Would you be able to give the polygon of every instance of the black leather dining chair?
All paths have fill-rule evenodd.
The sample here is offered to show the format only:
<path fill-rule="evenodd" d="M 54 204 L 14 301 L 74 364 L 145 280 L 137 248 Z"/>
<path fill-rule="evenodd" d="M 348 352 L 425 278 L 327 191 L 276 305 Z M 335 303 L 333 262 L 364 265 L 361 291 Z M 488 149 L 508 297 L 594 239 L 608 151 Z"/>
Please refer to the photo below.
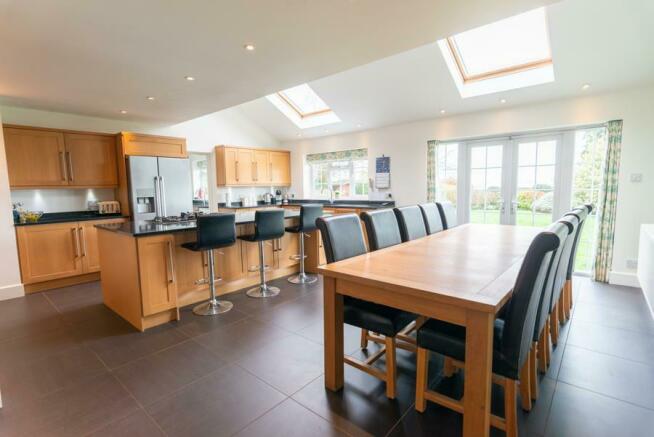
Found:
<path fill-rule="evenodd" d="M 577 249 L 587 217 L 593 212 L 593 205 L 589 204 L 585 204 L 576 208 L 568 214 L 575 214 L 579 220 L 578 230 L 575 238 L 570 256 L 570 261 L 568 265 L 568 269 L 564 286 L 563 297 L 564 295 L 564 314 L 566 319 L 569 319 L 573 303 L 572 276 L 576 258 Z"/>
<path fill-rule="evenodd" d="M 436 202 L 440 214 L 444 229 L 449 229 L 454 227 L 458 225 L 457 212 L 455 206 L 450 202 L 445 201 L 443 202 Z"/>
<path fill-rule="evenodd" d="M 361 219 L 365 226 L 369 249 L 373 251 L 394 245 L 402 243 L 398 222 L 395 214 L 392 209 L 382 209 L 384 210 L 365 211 L 360 214 Z"/>
<path fill-rule="evenodd" d="M 293 259 L 299 259 L 300 263 L 300 272 L 296 275 L 289 277 L 288 281 L 295 284 L 310 284 L 316 282 L 318 278 L 316 275 L 307 275 L 305 272 L 305 261 L 306 260 L 304 239 L 307 238 L 309 233 L 317 230 L 315 223 L 316 219 L 323 215 L 323 206 L 320 204 L 305 204 L 300 206 L 300 212 L 299 221 L 297 225 L 286 227 L 284 231 L 291 233 L 297 233 L 299 238 L 300 253 L 291 257 Z"/>
<path fill-rule="evenodd" d="M 236 243 L 235 214 L 232 213 L 228 214 L 215 214 L 199 215 L 196 220 L 196 241 L 181 244 L 183 248 L 196 252 L 205 252 L 207 255 L 208 275 L 209 275 L 208 281 L 210 290 L 210 297 L 208 301 L 198 305 L 193 308 L 193 313 L 197 315 L 206 316 L 210 316 L 220 314 L 231 310 L 233 306 L 231 302 L 224 300 L 218 300 L 216 296 L 215 285 L 216 280 L 214 271 L 215 267 L 214 258 L 214 250 L 231 246 Z"/>
<path fill-rule="evenodd" d="M 403 242 L 421 238 L 427 235 L 425 225 L 421 211 L 417 205 L 397 208 L 393 210 L 396 216 L 399 225 L 400 233 Z"/>
<path fill-rule="evenodd" d="M 266 241 L 282 238 L 285 232 L 284 221 L 284 209 L 271 209 L 269 210 L 259 210 L 255 211 L 255 233 L 237 237 L 247 242 L 255 242 L 258 244 L 259 256 L 259 265 L 257 266 L 260 276 L 260 282 L 258 286 L 247 290 L 246 294 L 251 297 L 258 298 L 272 297 L 278 295 L 281 290 L 277 287 L 267 285 L 265 273 L 266 268 L 265 261 L 264 248 L 263 244 Z"/>
<path fill-rule="evenodd" d="M 343 300 L 344 314 L 344 323 L 383 335 L 384 350 L 386 370 L 382 377 L 380 370 L 372 365 L 382 355 L 381 351 L 372 355 L 364 361 L 348 356 L 343 357 L 345 363 L 385 381 L 387 397 L 393 399 L 396 395 L 396 346 L 401 347 L 400 341 L 396 343 L 396 337 L 404 332 L 407 327 L 416 319 L 415 315 L 404 311 L 371 302 L 345 296 Z M 331 263 L 367 253 L 360 221 L 356 214 L 344 214 L 328 217 L 321 217 L 316 220 L 316 224 L 321 233 L 327 262 Z"/>
<path fill-rule="evenodd" d="M 517 437 L 517 380 L 521 381 L 521 397 L 523 397 L 523 380 L 528 373 L 528 364 L 531 348 L 531 340 L 539 304 L 554 254 L 568 234 L 564 224 L 555 223 L 534 238 L 524 258 L 514 286 L 514 290 L 508 305 L 504 319 L 496 319 L 494 329 L 492 367 L 494 376 L 493 382 L 504 386 L 504 418 L 493 416 L 491 420 L 492 425 L 505 430 L 507 437 Z M 457 367 L 464 367 L 466 346 L 466 328 L 438 320 L 429 320 L 418 330 L 417 337 L 418 346 L 416 399 L 415 408 L 420 412 L 425 411 L 427 399 L 466 414 L 462 401 L 447 397 L 429 390 L 427 385 L 429 350 L 454 359 Z"/>
<path fill-rule="evenodd" d="M 430 235 L 441 231 L 444 229 L 442 220 L 436 203 L 431 202 L 418 205 L 421 211 L 425 225 L 427 234 Z"/>

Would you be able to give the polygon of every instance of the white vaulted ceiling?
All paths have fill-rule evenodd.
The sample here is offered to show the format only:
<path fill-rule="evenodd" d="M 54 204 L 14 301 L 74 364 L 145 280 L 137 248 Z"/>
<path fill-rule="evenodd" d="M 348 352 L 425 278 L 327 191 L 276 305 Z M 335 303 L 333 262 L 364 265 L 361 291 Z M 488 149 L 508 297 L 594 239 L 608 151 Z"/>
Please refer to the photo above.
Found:
<path fill-rule="evenodd" d="M 178 122 L 240 104 L 284 88 L 321 78 L 433 42 L 438 38 L 546 4 L 554 0 L 327 0 L 111 0 L 0 0 L 0 101 L 8 104 L 107 117 Z M 250 42 L 257 48 L 250 53 L 242 48 Z M 192 83 L 183 79 L 187 75 L 196 77 Z M 123 108 L 129 112 L 123 116 L 119 113 Z"/>

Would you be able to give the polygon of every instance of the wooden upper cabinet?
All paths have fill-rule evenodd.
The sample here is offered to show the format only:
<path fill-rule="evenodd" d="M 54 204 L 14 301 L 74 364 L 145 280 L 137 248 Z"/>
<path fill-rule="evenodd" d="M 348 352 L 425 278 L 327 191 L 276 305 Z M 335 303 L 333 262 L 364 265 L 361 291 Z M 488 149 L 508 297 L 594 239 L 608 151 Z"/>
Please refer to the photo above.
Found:
<path fill-rule="evenodd" d="M 67 133 L 64 135 L 66 150 L 66 158 L 68 169 L 68 175 L 69 185 L 74 186 L 89 187 L 93 186 L 102 187 L 117 187 L 118 181 L 116 158 L 116 141 L 114 136 L 89 134 L 71 134 Z"/>
<path fill-rule="evenodd" d="M 82 253 L 83 249 L 77 222 L 72 223 L 20 226 L 16 228 L 17 240 L 21 270 L 23 284 L 29 284 L 83 274 Z"/>
<path fill-rule="evenodd" d="M 290 152 L 282 151 L 271 151 L 269 157 L 270 184 L 277 186 L 289 186 L 291 182 Z"/>
<path fill-rule="evenodd" d="M 182 158 L 188 157 L 186 143 L 185 138 L 166 137 L 151 135 L 131 133 L 132 132 L 121 132 L 120 137 L 124 155 L 152 156 Z"/>
<path fill-rule="evenodd" d="M 289 186 L 291 182 L 290 159 L 290 152 L 268 149 L 258 149 L 224 146 L 217 146 L 215 149 L 218 186 L 244 185 L 249 186 Z"/>
<path fill-rule="evenodd" d="M 10 186 L 15 188 L 28 187 L 51 187 L 68 185 L 67 163 L 66 162 L 64 136 L 61 132 L 35 129 L 11 128 L 7 126 L 4 130 L 4 137 Z"/>

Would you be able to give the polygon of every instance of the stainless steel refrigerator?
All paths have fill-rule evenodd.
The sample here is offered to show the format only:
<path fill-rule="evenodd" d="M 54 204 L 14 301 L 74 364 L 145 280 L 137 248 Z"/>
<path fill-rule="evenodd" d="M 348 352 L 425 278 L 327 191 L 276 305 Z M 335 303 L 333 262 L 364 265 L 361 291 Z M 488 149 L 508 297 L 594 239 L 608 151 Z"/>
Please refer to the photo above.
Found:
<path fill-rule="evenodd" d="M 170 216 L 178 216 L 183 212 L 189 212 L 193 210 L 192 199 L 192 181 L 189 159 L 139 156 L 129 156 L 128 161 L 130 195 L 133 217 L 135 221 L 159 219 Z"/>

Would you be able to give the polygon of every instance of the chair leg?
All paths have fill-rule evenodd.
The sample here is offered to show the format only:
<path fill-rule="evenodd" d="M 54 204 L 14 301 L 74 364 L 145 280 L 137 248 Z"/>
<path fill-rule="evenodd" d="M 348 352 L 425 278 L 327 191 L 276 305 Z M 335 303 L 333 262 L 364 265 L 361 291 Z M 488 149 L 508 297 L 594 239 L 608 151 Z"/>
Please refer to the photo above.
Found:
<path fill-rule="evenodd" d="M 562 325 L 567 321 L 565 311 L 564 309 L 566 304 L 565 301 L 565 294 L 562 289 L 559 299 L 557 303 L 558 315 L 558 323 Z"/>
<path fill-rule="evenodd" d="M 521 402 L 521 406 L 524 411 L 531 411 L 532 407 L 532 399 L 530 391 L 531 391 L 530 376 L 531 371 L 530 366 L 530 361 L 529 356 L 521 369 L 520 374 L 519 386 L 520 390 Z M 529 355 L 532 353 L 530 351 Z"/>
<path fill-rule="evenodd" d="M 367 349 L 368 341 L 368 330 L 362 329 L 361 330 L 360 347 L 363 349 Z"/>
<path fill-rule="evenodd" d="M 534 342 L 530 351 L 529 357 L 530 377 L 530 393 L 532 400 L 537 400 L 539 392 L 538 391 L 538 386 L 537 363 L 537 353 L 538 343 Z"/>
<path fill-rule="evenodd" d="M 551 321 L 549 317 L 545 326 L 545 361 L 546 369 L 548 369 L 550 365 L 551 359 L 551 349 L 552 345 L 551 336 Z"/>
<path fill-rule="evenodd" d="M 386 394 L 389 399 L 394 399 L 396 395 L 396 343 L 395 337 L 386 337 L 385 340 L 386 353 L 385 351 L 386 359 Z"/>
<path fill-rule="evenodd" d="M 570 319 L 571 315 L 572 307 L 573 303 L 572 302 L 573 297 L 572 294 L 572 281 L 567 279 L 564 285 L 564 294 L 566 297 L 566 315 L 567 319 Z"/>
<path fill-rule="evenodd" d="M 538 363 L 538 370 L 542 373 L 547 373 L 547 356 L 546 347 L 547 343 L 545 338 L 547 333 L 547 322 L 545 326 L 541 332 L 539 339 L 537 343 L 538 349 L 538 355 L 537 359 Z"/>
<path fill-rule="evenodd" d="M 518 437 L 517 412 L 517 404 L 516 381 L 511 379 L 505 378 L 504 383 L 504 399 L 505 421 L 506 426 L 505 433 L 507 437 Z"/>
<path fill-rule="evenodd" d="M 558 316 L 559 314 L 558 301 L 554 307 L 550 315 L 549 322 L 549 326 L 551 334 L 552 342 L 553 345 L 556 346 L 558 342 L 559 326 L 559 320 Z"/>
<path fill-rule="evenodd" d="M 455 373 L 456 369 L 456 368 L 451 358 L 446 356 L 444 359 L 443 368 L 443 372 L 442 372 L 445 377 L 450 377 Z"/>
<path fill-rule="evenodd" d="M 416 392 L 415 407 L 417 411 L 424 412 L 426 408 L 425 392 L 427 391 L 427 380 L 429 360 L 429 350 L 418 347 L 417 350 L 417 361 L 416 384 Z"/>

